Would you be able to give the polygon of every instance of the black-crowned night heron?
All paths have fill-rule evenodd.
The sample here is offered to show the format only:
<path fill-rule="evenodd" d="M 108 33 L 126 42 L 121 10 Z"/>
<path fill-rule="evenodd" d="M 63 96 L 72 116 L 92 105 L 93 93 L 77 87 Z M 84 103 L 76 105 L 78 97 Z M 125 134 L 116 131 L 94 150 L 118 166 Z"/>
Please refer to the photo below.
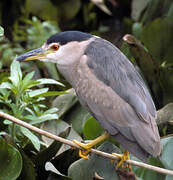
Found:
<path fill-rule="evenodd" d="M 72 86 L 75 90 L 79 100 L 97 120 L 107 132 L 88 144 L 83 144 L 74 140 L 74 142 L 83 147 L 87 151 L 80 151 L 80 156 L 86 158 L 92 146 L 108 137 L 108 133 L 112 136 L 126 149 L 135 156 L 144 161 L 150 156 L 159 156 L 161 152 L 160 138 L 156 122 L 156 110 L 149 92 L 143 80 L 132 64 L 121 51 L 108 41 L 90 34 L 77 31 L 66 31 L 52 36 L 45 42 L 41 48 L 25 53 L 17 58 L 18 61 L 23 61 L 38 60 L 56 63 L 60 72 Z M 128 155 L 127 150 L 124 155 Z"/>

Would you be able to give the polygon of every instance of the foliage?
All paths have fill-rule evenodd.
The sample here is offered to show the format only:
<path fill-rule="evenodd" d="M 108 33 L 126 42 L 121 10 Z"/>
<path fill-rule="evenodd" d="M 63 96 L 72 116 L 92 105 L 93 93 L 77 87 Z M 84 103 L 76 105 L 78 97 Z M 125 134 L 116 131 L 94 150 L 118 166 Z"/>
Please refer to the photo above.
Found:
<path fill-rule="evenodd" d="M 3 36 L 4 34 L 4 30 L 0 25 L 0 36 Z"/>
<path fill-rule="evenodd" d="M 16 61 L 11 61 L 18 55 L 28 50 L 40 47 L 47 39 L 51 35 L 61 30 L 74 29 L 86 31 L 99 35 L 115 43 L 126 33 L 134 35 L 132 36 L 124 36 L 124 43 L 118 45 L 134 64 L 138 66 L 150 89 L 157 108 L 159 109 L 173 100 L 172 89 L 173 78 L 172 74 L 173 30 L 173 4 L 172 0 L 161 0 L 105 1 L 98 4 L 97 1 L 92 1 L 100 8 L 98 8 L 91 2 L 80 0 L 57 1 L 43 0 L 34 1 L 27 0 L 23 2 L 17 1 L 13 1 L 12 8 L 8 10 L 3 8 L 9 6 L 8 1 L 0 2 L 0 23 L 3 25 L 0 28 L 0 96 L 0 109 L 22 120 L 47 131 L 70 140 L 75 139 L 82 141 L 93 139 L 104 131 L 99 124 L 90 114 L 78 101 L 74 91 L 69 85 L 60 75 L 55 65 L 47 63 L 32 62 L 19 65 Z M 3 164 L 0 170 L 0 179 L 22 179 L 26 180 L 45 179 L 89 179 L 111 179 L 120 179 L 118 172 L 114 168 L 116 161 L 113 165 L 109 160 L 92 154 L 89 161 L 84 160 L 79 158 L 76 151 L 65 145 L 34 133 L 27 129 L 14 124 L 7 120 L 0 120 L 0 164 Z M 163 152 L 160 158 L 149 158 L 148 163 L 165 168 L 172 169 L 173 163 L 172 153 L 173 149 L 172 136 L 162 138 Z M 133 167 L 133 172 L 141 179 L 152 179 L 167 180 L 173 177 L 163 175 L 138 167 Z M 121 147 L 110 138 L 109 141 L 95 147 L 96 148 L 109 153 L 117 151 L 120 152 Z M 173 127 L 171 122 L 159 126 L 161 135 L 173 134 Z M 112 16 L 105 14 L 101 9 L 105 8 L 111 10 Z M 59 82 L 62 82 L 67 85 L 65 87 Z M 8 162 L 3 159 L 7 157 Z M 13 19 L 9 21 L 9 16 Z M 134 156 L 132 159 L 138 160 Z M 129 40 L 127 37 L 133 37 Z"/>

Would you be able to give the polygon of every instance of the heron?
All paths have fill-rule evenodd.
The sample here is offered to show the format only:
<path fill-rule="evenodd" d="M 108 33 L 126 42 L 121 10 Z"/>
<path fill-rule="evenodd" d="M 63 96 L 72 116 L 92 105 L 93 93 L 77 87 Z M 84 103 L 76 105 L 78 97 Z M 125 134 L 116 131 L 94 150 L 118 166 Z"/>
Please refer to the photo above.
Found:
<path fill-rule="evenodd" d="M 90 151 L 93 146 L 111 136 L 124 147 L 125 150 L 117 167 L 121 166 L 125 160 L 129 159 L 129 152 L 141 160 L 146 161 L 149 156 L 155 157 L 160 155 L 161 151 L 161 146 L 159 133 L 156 121 L 157 116 L 155 106 L 149 91 L 144 81 L 139 73 L 134 66 L 118 48 L 110 42 L 100 37 L 92 35 L 88 33 L 77 31 L 65 31 L 53 35 L 39 48 L 25 53 L 17 57 L 17 61 L 24 61 L 37 60 L 51 62 L 56 64 L 59 71 L 75 90 L 77 96 L 79 101 L 91 114 L 107 132 L 94 140 L 86 144 L 74 140 L 72 141 L 86 150 L 79 150 L 79 156 L 87 160 Z"/>

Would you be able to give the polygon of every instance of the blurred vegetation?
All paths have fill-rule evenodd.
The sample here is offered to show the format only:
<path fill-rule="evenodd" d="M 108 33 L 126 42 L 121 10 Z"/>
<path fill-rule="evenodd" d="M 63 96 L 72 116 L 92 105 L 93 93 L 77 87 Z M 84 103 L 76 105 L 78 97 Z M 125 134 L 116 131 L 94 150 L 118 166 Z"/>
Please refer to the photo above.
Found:
<path fill-rule="evenodd" d="M 70 140 L 75 139 L 80 141 L 85 140 L 90 140 L 102 134 L 103 130 L 95 119 L 86 110 L 78 101 L 74 91 L 59 73 L 56 66 L 53 64 L 40 62 L 28 62 L 20 64 L 14 61 L 15 57 L 29 50 L 40 47 L 49 36 L 58 32 L 73 29 L 92 33 L 107 39 L 119 47 L 134 64 L 144 78 L 150 90 L 158 110 L 162 108 L 169 103 L 173 102 L 173 0 L 106 0 L 99 3 L 95 0 L 88 1 L 84 0 L 61 0 L 57 1 L 49 0 L 39 0 L 35 1 L 29 0 L 22 1 L 18 0 L 5 0 L 0 2 L 0 110 L 10 114 L 22 120 L 40 128 Z M 49 180 L 58 179 L 89 180 L 102 178 L 106 180 L 122 179 L 109 160 L 91 154 L 90 161 L 79 159 L 77 151 L 67 146 L 34 133 L 7 120 L 0 119 L 0 180 L 11 180 L 15 179 L 30 180 L 42 179 Z M 162 136 L 163 151 L 160 158 L 150 158 L 147 163 L 173 170 L 173 135 L 173 117 L 166 122 L 159 124 L 160 135 Z M 138 167 L 133 167 L 133 171 L 138 178 L 145 180 L 169 180 L 173 179 L 172 177 L 163 175 Z M 96 148 L 109 153 L 116 152 L 120 153 L 122 149 L 115 141 L 111 139 Z"/>

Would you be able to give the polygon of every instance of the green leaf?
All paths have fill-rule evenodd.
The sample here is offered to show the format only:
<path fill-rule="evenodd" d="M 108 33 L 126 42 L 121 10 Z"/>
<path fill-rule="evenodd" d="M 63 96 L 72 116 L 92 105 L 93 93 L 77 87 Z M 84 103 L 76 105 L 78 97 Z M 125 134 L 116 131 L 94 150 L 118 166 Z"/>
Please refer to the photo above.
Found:
<path fill-rule="evenodd" d="M 68 180 L 68 179 L 72 179 L 60 173 L 54 166 L 51 162 L 46 162 L 45 167 L 46 171 L 50 171 L 54 173 L 64 177 Z"/>
<path fill-rule="evenodd" d="M 61 83 L 53 79 L 44 78 L 36 80 L 40 83 L 38 84 L 54 84 L 59 85 L 64 87 L 65 86 Z"/>
<path fill-rule="evenodd" d="M 159 95 L 163 93 L 162 90 L 161 86 L 160 79 L 159 67 L 155 60 L 138 39 L 137 39 L 133 36 L 128 34 L 123 37 L 123 39 L 128 45 L 131 53 L 135 59 L 136 64 L 139 66 L 141 71 L 142 71 L 142 75 L 144 75 L 147 84 L 147 81 L 150 89 L 151 89 L 152 95 L 155 101 L 155 104 L 160 107 L 162 103 L 161 96 Z"/>
<path fill-rule="evenodd" d="M 6 120 L 3 121 L 3 122 L 5 125 L 9 125 L 13 123 L 13 122 L 10 121 L 6 119 Z"/>
<path fill-rule="evenodd" d="M 51 78 L 55 80 L 60 80 L 60 76 L 57 70 L 56 64 L 54 63 L 48 62 L 44 62 L 44 64 L 47 69 L 48 73 L 49 73 Z"/>
<path fill-rule="evenodd" d="M 43 113 L 45 114 L 49 114 L 57 112 L 59 110 L 56 108 L 50 108 L 52 109 L 48 109 L 48 110 Z"/>
<path fill-rule="evenodd" d="M 161 139 L 162 147 L 163 145 L 162 153 L 160 157 L 161 162 L 162 162 L 165 167 L 165 168 L 173 170 L 173 155 L 172 157 L 173 149 L 173 136 L 169 136 L 171 137 L 168 137 Z"/>
<path fill-rule="evenodd" d="M 0 88 L 9 89 L 10 89 L 14 88 L 13 84 L 12 84 L 8 82 L 3 82 L 0 86 Z"/>
<path fill-rule="evenodd" d="M 151 170 L 145 169 L 144 170 L 142 178 L 148 180 L 148 179 L 157 180 L 165 180 L 165 175 L 160 173 L 160 174 L 157 172 Z M 159 160 L 160 159 L 153 158 L 149 158 L 148 164 L 159 167 L 164 168 L 162 164 Z"/>
<path fill-rule="evenodd" d="M 22 158 L 19 152 L 16 148 L 11 145 L 6 143 L 4 139 L 0 137 L 0 165 L 1 163 L 0 170 L 0 180 L 13 180 L 18 179 L 16 178 L 20 175 L 22 168 Z"/>
<path fill-rule="evenodd" d="M 131 15 L 133 20 L 138 21 L 140 17 L 142 12 L 143 12 L 147 5 L 149 1 L 150 0 L 133 0 L 132 3 L 132 14 Z"/>
<path fill-rule="evenodd" d="M 104 132 L 104 130 L 100 125 L 96 119 L 92 117 L 91 117 L 86 121 L 85 122 L 83 128 L 83 132 L 86 139 L 94 139 L 99 136 Z"/>
<path fill-rule="evenodd" d="M 161 63 L 164 61 L 171 62 L 172 62 L 173 52 L 173 27 L 172 18 L 158 18 L 147 25 L 143 28 L 142 33 L 141 39 L 142 41 L 154 58 L 155 59 Z"/>
<path fill-rule="evenodd" d="M 76 101 L 78 101 L 74 91 L 74 89 L 69 89 L 69 90 L 65 92 L 69 93 L 71 94 L 66 94 L 58 96 L 53 102 L 52 105 L 53 107 L 57 107 L 59 110 L 58 112 L 59 118 L 63 115 L 73 106 L 78 102 Z"/>
<path fill-rule="evenodd" d="M 169 175 L 167 175 L 165 179 L 166 180 L 172 180 L 173 177 Z"/>
<path fill-rule="evenodd" d="M 33 71 L 29 73 L 24 77 L 23 82 L 24 83 L 25 83 L 33 78 L 35 72 Z"/>
<path fill-rule="evenodd" d="M 36 162 L 36 166 L 42 166 L 48 161 L 54 157 L 59 150 L 62 145 L 62 143 L 58 141 L 54 140 L 49 146 L 50 147 L 48 147 L 43 150 L 39 152 L 38 153 L 35 158 L 36 159 L 35 164 Z M 63 138 L 66 138 L 69 134 L 71 128 L 69 127 L 68 127 L 65 129 L 59 134 L 57 135 Z"/>
<path fill-rule="evenodd" d="M 23 166 L 22 171 L 19 177 L 20 180 L 36 180 L 36 176 L 37 176 L 36 172 L 35 165 L 32 161 L 31 158 L 30 158 L 24 153 L 22 149 L 19 149 L 22 156 L 23 162 Z"/>
<path fill-rule="evenodd" d="M 56 114 L 46 114 L 41 116 L 40 116 L 36 119 L 38 120 L 31 121 L 30 124 L 34 124 L 43 123 L 43 122 L 55 119 L 58 119 L 58 115 Z"/>
<path fill-rule="evenodd" d="M 72 164 L 71 165 L 68 170 L 68 176 L 75 180 L 93 180 L 96 172 L 100 177 L 101 177 L 106 180 L 119 180 L 118 176 L 115 170 L 115 166 L 114 163 L 111 163 L 110 159 L 105 158 L 95 154 L 92 154 L 89 158 L 89 160 L 80 159 Z M 120 153 L 120 150 L 114 145 L 109 142 L 104 142 L 98 149 L 98 150 L 109 153 L 114 153 L 112 152 Z"/>
<path fill-rule="evenodd" d="M 4 31 L 3 27 L 0 26 L 0 36 L 3 36 L 4 35 Z"/>
<path fill-rule="evenodd" d="M 19 87 L 19 83 L 22 79 L 22 74 L 20 66 L 20 63 L 19 62 L 14 60 L 11 65 L 10 68 L 10 72 L 11 70 L 10 74 L 10 78 L 9 78 L 13 84 L 13 85 L 17 87 L 18 85 Z"/>
<path fill-rule="evenodd" d="M 48 91 L 50 89 L 48 88 L 43 88 L 41 89 L 34 90 L 30 92 L 29 91 L 29 96 L 32 97 L 34 97 L 42 94 Z"/>
<path fill-rule="evenodd" d="M 68 120 L 68 123 L 72 124 L 72 126 L 77 133 L 82 134 L 83 132 L 83 125 L 87 119 L 91 117 L 90 113 L 87 111 L 85 107 L 83 107 L 78 101 L 78 103 L 74 105 L 68 113 L 67 112 L 63 118 L 63 119 Z"/>
<path fill-rule="evenodd" d="M 80 142 L 82 141 L 82 139 L 80 135 L 72 128 L 71 129 L 71 130 L 67 138 L 65 138 L 71 141 L 75 139 Z M 63 144 L 62 144 L 61 148 L 59 150 L 56 155 L 58 156 L 59 155 L 63 153 L 71 148 L 69 145 Z"/>
<path fill-rule="evenodd" d="M 44 123 L 43 124 L 41 127 L 41 129 L 46 130 L 44 131 L 50 132 L 56 135 L 58 135 L 64 131 L 68 128 L 69 128 L 69 124 L 68 124 L 64 121 L 57 119 L 59 120 L 48 121 Z M 43 141 L 48 145 L 50 145 L 53 141 L 53 140 L 44 136 L 42 136 Z"/>
<path fill-rule="evenodd" d="M 56 96 L 60 95 L 69 94 L 68 92 L 62 91 L 50 91 L 48 92 L 40 94 L 42 95 L 38 95 L 35 97 L 41 97 L 39 96 L 45 97 L 52 96 Z"/>
<path fill-rule="evenodd" d="M 58 135 L 64 131 L 68 128 L 69 128 L 69 123 L 68 125 L 65 121 L 59 120 L 55 120 L 53 121 L 48 121 L 43 124 L 41 128 L 46 131 L 50 132 L 56 135 Z M 72 127 L 69 134 L 66 138 L 66 139 L 71 140 L 75 139 L 79 141 L 83 140 L 82 139 L 74 130 Z M 57 155 L 58 155 L 71 148 L 67 145 L 63 144 L 57 153 Z M 48 145 L 50 145 L 53 141 L 53 140 L 43 136 L 42 138 L 44 142 Z"/>
<path fill-rule="evenodd" d="M 35 135 L 29 130 L 28 129 L 21 126 L 20 127 L 21 131 L 24 135 L 24 136 L 28 137 L 28 138 L 32 143 L 38 152 L 40 149 L 40 141 L 36 135 Z"/>

